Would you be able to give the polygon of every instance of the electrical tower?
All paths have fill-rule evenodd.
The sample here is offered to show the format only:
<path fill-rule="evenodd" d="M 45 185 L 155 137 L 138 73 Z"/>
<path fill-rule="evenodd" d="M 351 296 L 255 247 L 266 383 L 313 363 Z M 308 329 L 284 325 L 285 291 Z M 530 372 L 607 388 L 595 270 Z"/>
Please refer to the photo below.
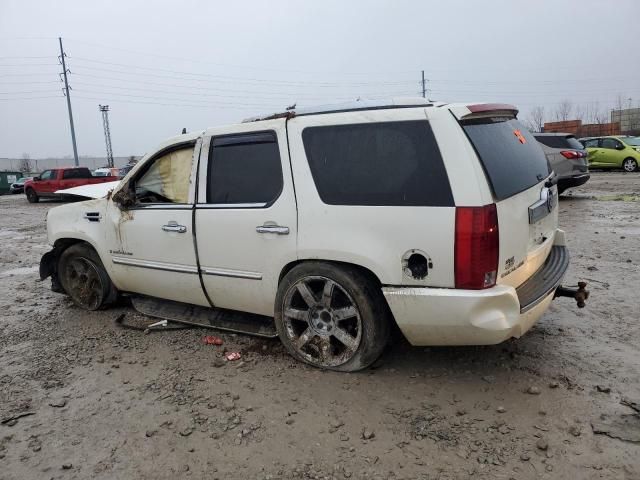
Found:
<path fill-rule="evenodd" d="M 109 107 L 108 105 L 99 105 L 99 109 L 102 113 L 103 124 L 104 130 L 106 147 L 107 155 L 107 167 L 112 168 L 114 167 L 114 162 L 111 141 L 109 123 L 108 115 Z"/>

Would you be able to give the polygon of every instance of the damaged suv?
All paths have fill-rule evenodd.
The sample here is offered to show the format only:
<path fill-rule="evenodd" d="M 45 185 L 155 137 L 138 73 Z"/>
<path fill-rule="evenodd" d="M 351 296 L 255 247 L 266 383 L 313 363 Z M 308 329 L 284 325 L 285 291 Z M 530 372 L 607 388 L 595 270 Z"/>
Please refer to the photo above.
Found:
<path fill-rule="evenodd" d="M 388 102 L 363 102 L 311 110 L 296 110 L 175 137 L 144 157 L 105 197 L 50 209 L 47 220 L 48 238 L 54 248 L 41 260 L 40 277 L 52 277 L 53 290 L 66 293 L 81 307 L 93 310 L 108 306 L 121 294 L 131 297 L 135 309 L 165 319 L 279 338 L 294 357 L 319 367 L 343 371 L 363 369 L 380 357 L 394 322 L 412 345 L 490 345 L 524 334 L 545 312 L 556 294 L 584 297 L 585 293 L 559 287 L 569 263 L 564 233 L 558 229 L 557 187 L 542 150 L 531 134 L 516 119 L 517 111 L 512 105 L 427 103 L 422 99 L 398 99 Z"/>

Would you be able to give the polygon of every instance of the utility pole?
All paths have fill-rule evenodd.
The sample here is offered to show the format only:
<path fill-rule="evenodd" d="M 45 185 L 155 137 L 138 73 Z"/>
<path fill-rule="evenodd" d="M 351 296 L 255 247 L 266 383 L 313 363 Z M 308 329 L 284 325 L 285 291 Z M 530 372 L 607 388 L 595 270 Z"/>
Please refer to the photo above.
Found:
<path fill-rule="evenodd" d="M 65 94 L 67 102 L 69 118 L 71 133 L 73 148 L 74 156 L 74 160 L 75 166 L 79 166 L 78 156 L 76 142 L 74 125 L 72 111 L 69 89 L 67 74 L 68 72 L 66 65 L 65 59 L 66 55 L 64 52 L 61 37 L 59 37 L 60 55 L 60 61 L 62 65 L 63 69 L 62 73 L 64 78 L 65 90 Z"/>
<path fill-rule="evenodd" d="M 426 98 L 426 88 L 425 73 L 423 69 L 422 72 L 422 97 L 425 98 Z"/>
<path fill-rule="evenodd" d="M 106 147 L 107 155 L 107 165 L 110 169 L 114 167 L 114 162 L 112 148 L 110 133 L 108 114 L 109 109 L 109 105 L 99 105 L 99 109 L 102 113 L 103 124 L 104 130 Z"/>

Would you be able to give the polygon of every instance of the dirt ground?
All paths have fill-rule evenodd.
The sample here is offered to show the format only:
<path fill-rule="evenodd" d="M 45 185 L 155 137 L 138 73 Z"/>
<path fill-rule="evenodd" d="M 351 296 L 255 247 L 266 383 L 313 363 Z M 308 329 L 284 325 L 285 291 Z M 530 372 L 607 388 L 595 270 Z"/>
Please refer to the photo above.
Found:
<path fill-rule="evenodd" d="M 64 296 L 50 292 L 50 281 L 38 281 L 37 266 L 46 246 L 45 213 L 57 203 L 28 204 L 23 195 L 0 198 L 0 479 L 178 479 L 382 478 L 395 479 L 528 479 L 533 478 L 640 479 L 640 419 L 628 405 L 640 401 L 640 202 L 640 174 L 594 173 L 590 182 L 560 199 L 560 222 L 566 232 L 573 259 L 565 283 L 587 280 L 592 295 L 586 309 L 578 310 L 570 299 L 557 299 L 539 323 L 522 338 L 489 347 L 414 348 L 399 339 L 370 370 L 355 374 L 325 372 L 305 366 L 288 357 L 279 342 L 223 333 L 224 346 L 203 345 L 202 336 L 213 332 L 195 329 L 145 334 L 117 326 L 113 320 L 122 312 L 132 321 L 151 322 L 125 305 L 92 314 L 79 310 Z M 241 351 L 241 361 L 224 362 L 224 351 Z M 636 442 L 611 437 L 618 435 Z"/>

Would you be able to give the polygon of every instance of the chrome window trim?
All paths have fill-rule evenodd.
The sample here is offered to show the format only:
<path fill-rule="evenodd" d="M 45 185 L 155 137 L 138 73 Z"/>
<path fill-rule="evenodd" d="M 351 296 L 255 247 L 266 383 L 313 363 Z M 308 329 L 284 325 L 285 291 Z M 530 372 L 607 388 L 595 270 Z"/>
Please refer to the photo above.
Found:
<path fill-rule="evenodd" d="M 147 204 L 139 204 L 131 207 L 126 210 L 143 210 L 147 209 L 152 210 L 191 210 L 193 207 L 193 205 L 187 204 L 160 203 L 159 203 L 151 203 Z"/>
<path fill-rule="evenodd" d="M 268 203 L 237 203 L 235 204 L 200 204 L 196 207 L 199 208 L 222 209 L 228 209 L 239 208 L 243 209 L 250 208 L 264 208 Z"/>
<path fill-rule="evenodd" d="M 198 274 L 198 270 L 197 266 L 193 266 L 161 262 L 137 259 L 128 258 L 116 256 L 112 256 L 112 263 L 120 265 L 138 267 L 172 272 L 194 274 Z"/>
<path fill-rule="evenodd" d="M 201 272 L 206 275 L 209 275 L 225 277 L 258 280 L 262 280 L 262 275 L 260 272 L 256 272 L 236 270 L 219 268 L 206 267 L 202 267 Z"/>

